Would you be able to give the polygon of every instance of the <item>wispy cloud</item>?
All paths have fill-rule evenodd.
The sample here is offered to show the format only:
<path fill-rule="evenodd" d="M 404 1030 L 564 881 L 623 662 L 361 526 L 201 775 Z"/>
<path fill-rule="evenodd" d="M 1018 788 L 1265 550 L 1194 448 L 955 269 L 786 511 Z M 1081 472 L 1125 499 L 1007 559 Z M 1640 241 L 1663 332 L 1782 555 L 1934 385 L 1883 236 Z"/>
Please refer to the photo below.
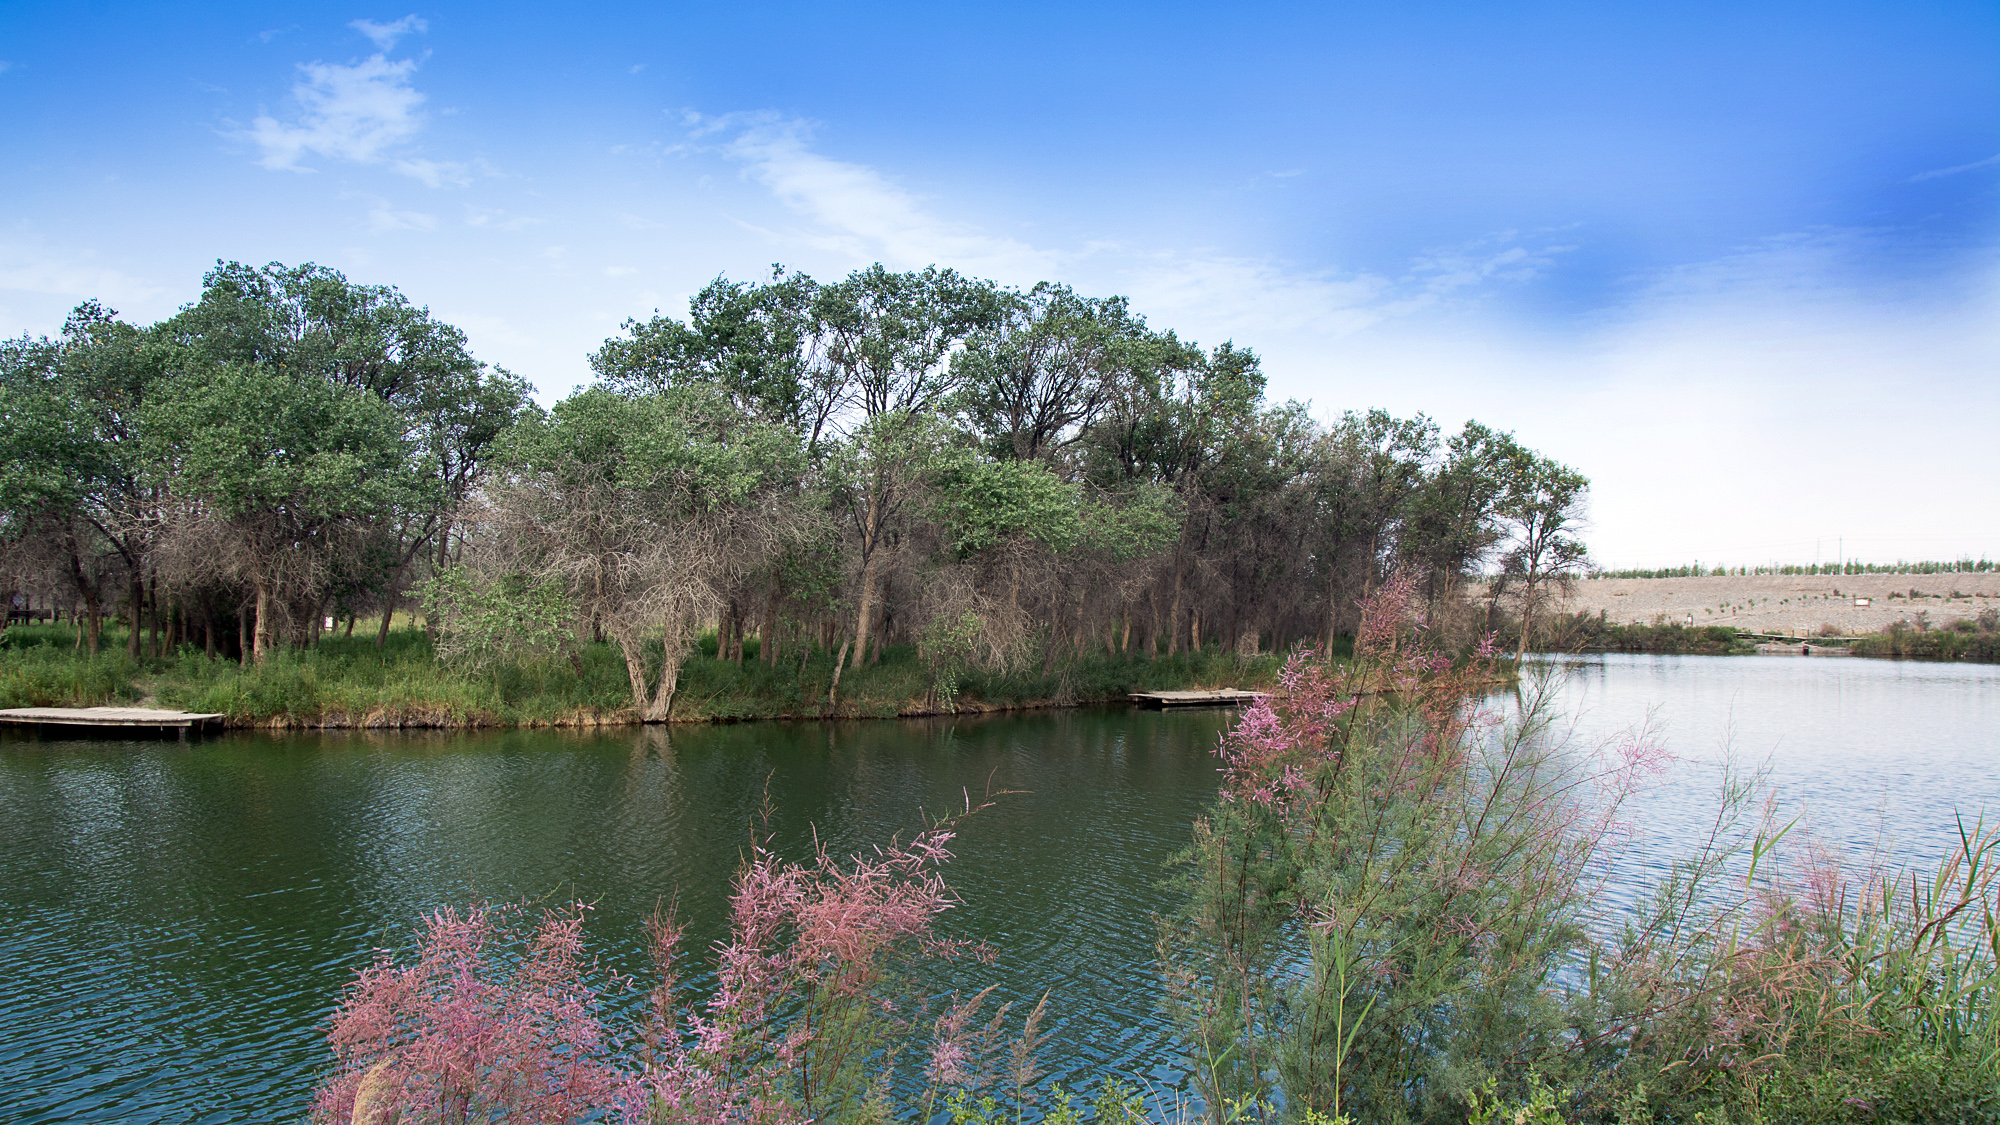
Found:
<path fill-rule="evenodd" d="M 1071 247 L 1039 246 L 940 215 L 931 202 L 874 168 L 825 156 L 813 147 L 811 124 L 771 112 L 685 117 L 695 148 L 720 153 L 807 224 L 803 229 L 765 232 L 774 240 L 791 239 L 858 263 L 877 261 L 902 269 L 936 263 L 1020 285 L 1055 277 L 1126 294 L 1148 315 L 1209 337 L 1251 337 L 1273 331 L 1346 335 L 1493 285 L 1518 284 L 1534 277 L 1567 248 L 1509 231 L 1418 257 L 1401 277 L 1296 267 L 1290 263 L 1237 255 L 1100 242 Z M 746 229 L 765 230 L 736 219 Z"/>
<path fill-rule="evenodd" d="M 545 221 L 539 218 L 511 213 L 499 208 L 483 207 L 467 207 L 464 222 L 467 227 L 484 228 L 508 231 L 517 231 Z"/>
<path fill-rule="evenodd" d="M 427 231 L 435 229 L 437 222 L 435 217 L 426 213 L 403 209 L 397 209 L 385 200 L 376 200 L 368 212 L 369 228 L 377 234 L 400 230 L 414 230 Z"/>
<path fill-rule="evenodd" d="M 809 244 L 862 260 L 878 260 L 904 268 L 940 262 L 973 272 L 1011 279 L 1051 274 L 1062 256 L 934 214 L 924 200 L 869 166 L 835 160 L 812 150 L 810 123 L 766 112 L 707 117 L 690 114 L 686 121 L 695 137 L 711 140 L 725 157 L 742 165 L 748 177 L 767 188 L 787 208 L 816 224 L 814 228 L 799 233 Z"/>
<path fill-rule="evenodd" d="M 1980 160 L 1958 165 L 1930 170 L 1911 176 L 1909 182 L 1915 183 L 1949 176 L 1981 168 L 2000 164 L 2000 153 Z"/>
<path fill-rule="evenodd" d="M 364 163 L 380 163 L 389 149 L 410 140 L 422 129 L 420 109 L 425 97 L 408 83 L 418 64 L 410 59 L 391 61 L 379 53 L 350 66 L 317 62 L 300 65 L 301 79 L 291 90 L 304 112 L 290 125 L 269 116 L 257 116 L 247 134 L 262 150 L 260 163 L 268 169 L 303 171 L 298 162 L 309 154 Z"/>
<path fill-rule="evenodd" d="M 92 251 L 67 251 L 29 243 L 0 243 L 0 291 L 12 291 L 66 299 L 98 298 L 137 317 L 167 299 L 167 289 L 116 268 L 100 263 Z"/>
<path fill-rule="evenodd" d="M 385 52 L 391 50 L 399 39 L 411 33 L 421 33 L 427 31 L 427 21 L 411 13 L 395 21 L 380 23 L 365 18 L 352 21 L 348 26 L 360 32 L 374 42 L 378 49 Z"/>
<path fill-rule="evenodd" d="M 240 135 L 258 145 L 260 165 L 273 170 L 307 172 L 314 170 L 301 163 L 312 156 L 382 166 L 434 188 L 467 186 L 474 173 L 465 163 L 429 159 L 407 151 L 424 126 L 424 94 L 411 85 L 421 60 L 409 58 L 390 60 L 385 53 L 402 35 L 425 30 L 425 21 L 414 15 L 386 24 L 363 19 L 350 24 L 383 50 L 352 64 L 316 62 L 298 65 L 299 79 L 290 90 L 301 111 L 292 122 L 261 114 Z"/>

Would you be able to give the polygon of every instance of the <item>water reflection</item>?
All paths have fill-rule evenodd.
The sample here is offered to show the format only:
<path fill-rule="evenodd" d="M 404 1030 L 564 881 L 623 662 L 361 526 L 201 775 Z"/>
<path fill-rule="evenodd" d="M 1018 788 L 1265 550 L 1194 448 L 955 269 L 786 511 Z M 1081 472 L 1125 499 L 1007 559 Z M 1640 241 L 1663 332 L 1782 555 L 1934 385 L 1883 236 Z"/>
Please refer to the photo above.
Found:
<path fill-rule="evenodd" d="M 1179 1081 L 1154 999 L 1151 916 L 1168 905 L 1157 881 L 1216 782 L 1211 751 L 1227 712 L 1164 714 L 1115 709 L 888 723 L 798 723 L 588 732 L 236 735 L 200 744 L 0 741 L 0 954 L 10 971 L 0 998 L 0 1080 L 9 1121 L 227 1122 L 298 1118 L 325 1054 L 315 1032 L 345 981 L 376 945 L 403 946 L 422 912 L 474 898 L 585 898 L 598 904 L 590 929 L 606 968 L 641 971 L 640 923 L 657 902 L 677 895 L 697 950 L 719 937 L 728 880 L 769 796 L 778 849 L 807 856 L 814 826 L 834 851 L 857 850 L 991 789 L 1019 790 L 967 825 L 951 875 L 966 904 L 946 916 L 953 933 L 991 939 L 1004 954 L 993 970 L 961 965 L 939 980 L 945 987 L 998 983 L 1001 996 L 1031 1003 L 1050 988 L 1055 1030 L 1045 1054 L 1056 1077 L 1141 1073 L 1167 1088 Z M 1723 746 L 1769 768 L 1785 800 L 1806 811 L 1822 836 L 1864 852 L 1880 832 L 1920 862 L 1949 844 L 1951 809 L 2000 808 L 2000 668 L 1843 660 L 1610 657 L 1581 662 L 1556 688 L 1582 742 L 1610 737 L 1652 715 L 1683 762 L 1629 811 L 1644 832 L 1618 894 L 1628 896 L 1707 821 Z"/>

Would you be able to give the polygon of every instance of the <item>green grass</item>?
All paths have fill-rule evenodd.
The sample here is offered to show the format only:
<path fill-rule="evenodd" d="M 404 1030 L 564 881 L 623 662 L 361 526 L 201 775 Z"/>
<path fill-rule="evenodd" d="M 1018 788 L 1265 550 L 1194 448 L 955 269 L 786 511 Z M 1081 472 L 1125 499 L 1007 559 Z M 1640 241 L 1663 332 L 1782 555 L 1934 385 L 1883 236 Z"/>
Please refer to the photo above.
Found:
<path fill-rule="evenodd" d="M 1554 650 L 1570 652 L 1607 652 L 1685 655 L 1721 655 L 1755 653 L 1755 642 L 1743 631 L 1732 627 L 1716 625 L 1687 627 L 1680 624 L 1646 625 L 1615 625 L 1587 614 L 1560 617 L 1551 632 Z"/>
<path fill-rule="evenodd" d="M 1868 635 L 1857 638 L 1852 645 L 1855 655 L 1970 662 L 2000 662 L 2000 632 L 1973 628 L 1971 621 L 1958 623 L 1966 628 L 1935 628 L 1925 631 L 1906 629 Z"/>
<path fill-rule="evenodd" d="M 17 626 L 0 635 L 0 706 L 83 706 L 144 701 L 165 708 L 227 715 L 232 725 L 301 727 L 498 726 L 615 723 L 632 721 L 629 683 L 621 655 L 610 645 L 589 645 L 580 655 L 581 673 L 567 660 L 510 662 L 482 672 L 466 672 L 440 664 L 422 630 L 397 628 L 379 650 L 369 630 L 352 637 L 327 636 L 314 648 L 280 653 L 262 665 L 243 666 L 185 647 L 170 657 L 133 660 L 124 654 L 125 632 L 108 627 L 97 658 L 73 651 L 75 635 L 70 626 Z M 1208 650 L 1152 660 L 1095 653 L 1058 663 L 1045 675 L 1039 665 L 1006 674 L 968 673 L 951 701 L 936 696 L 914 646 L 889 646 L 878 663 L 843 673 L 833 708 L 827 706 L 833 655 L 816 649 L 802 660 L 793 651 L 772 667 L 758 662 L 756 640 L 747 641 L 745 663 L 718 661 L 713 634 L 704 637 L 684 664 L 672 714 L 676 720 L 721 721 L 792 717 L 890 717 L 948 709 L 977 710 L 1116 700 L 1130 691 L 1256 685 L 1272 680 L 1281 658 L 1270 655 L 1249 658 Z"/>
<path fill-rule="evenodd" d="M 102 705 L 136 700 L 140 694 L 132 682 L 139 667 L 118 648 L 108 648 L 95 657 L 73 650 L 75 632 L 67 626 L 18 625 L 8 628 L 0 637 L 0 707 L 69 706 Z"/>

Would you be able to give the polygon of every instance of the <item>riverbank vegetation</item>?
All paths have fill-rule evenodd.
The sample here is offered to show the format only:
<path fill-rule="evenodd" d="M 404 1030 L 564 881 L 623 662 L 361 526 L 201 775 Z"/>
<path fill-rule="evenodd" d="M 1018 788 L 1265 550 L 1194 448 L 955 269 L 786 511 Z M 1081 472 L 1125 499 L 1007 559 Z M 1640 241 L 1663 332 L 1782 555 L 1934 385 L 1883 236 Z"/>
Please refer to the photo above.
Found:
<path fill-rule="evenodd" d="M 1944 627 L 1932 626 L 1928 613 L 1920 611 L 1911 618 L 1897 621 L 1884 631 L 1855 638 L 1852 645 L 1856 655 L 1959 661 L 2000 662 L 2000 613 L 1990 609 L 1973 618 L 1961 618 Z"/>
<path fill-rule="evenodd" d="M 1644 733 L 1612 746 L 1573 747 L 1532 682 L 1511 719 L 1482 713 L 1467 691 L 1492 649 L 1466 663 L 1425 616 L 1415 580 L 1402 578 L 1369 597 L 1353 661 L 1338 671 L 1306 652 L 1286 662 L 1282 692 L 1249 709 L 1219 747 L 1223 792 L 1200 819 L 1172 878 L 1182 905 L 1161 924 L 1159 972 L 1197 1102 L 1111 1075 L 1078 1092 L 1042 1086 L 1036 1048 L 1057 1011 L 990 1006 L 988 994 L 926 995 L 923 969 L 940 958 L 975 963 L 1007 952 L 949 932 L 947 865 L 958 817 L 861 856 L 785 858 L 756 846 L 734 879 L 728 935 L 711 964 L 689 964 L 675 916 L 659 914 L 648 933 L 656 971 L 649 987 L 594 980 L 582 946 L 581 907 L 526 916 L 483 905 L 426 919 L 414 958 L 384 957 L 358 975 L 329 1024 L 335 1060 L 314 1112 L 325 1123 L 494 1119 L 702 1123 L 935 1121 L 1128 1125 L 1142 1119 L 1326 1123 L 1987 1122 L 2000 1113 L 2000 831 L 1961 819 L 1957 846 L 1934 871 L 1849 870 L 1767 815 L 1755 780 L 1727 781 L 1713 820 L 1629 906 L 1612 905 L 1604 874 L 1622 848 L 1621 806 L 1663 763 Z"/>
<path fill-rule="evenodd" d="M 1054 283 L 1019 291 L 936 268 L 900 274 L 875 267 L 827 284 L 782 269 L 755 283 L 718 279 L 694 298 L 687 317 L 632 321 L 588 358 L 598 380 L 545 410 L 530 401 L 526 380 L 473 358 L 464 335 L 389 287 L 356 285 L 328 268 L 223 264 L 205 276 L 198 299 L 158 325 L 131 325 L 94 301 L 78 307 L 58 337 L 0 344 L 0 440 L 15 456 L 0 471 L 0 559 L 15 611 L 73 619 L 86 658 L 119 644 L 149 693 L 267 721 L 550 721 L 584 712 L 633 720 L 798 713 L 822 693 L 835 713 L 954 708 L 962 700 L 1090 698 L 1115 686 L 1192 683 L 1175 663 L 1270 659 L 1303 643 L 1327 649 L 1355 632 L 1358 600 L 1399 570 L 1416 574 L 1431 615 L 1466 649 L 1514 612 L 1534 635 L 1551 589 L 1587 565 L 1576 527 L 1588 480 L 1477 421 L 1448 433 L 1432 420 L 1370 411 L 1319 420 L 1303 404 L 1267 402 L 1260 358 L 1232 341 L 1205 348 L 1148 324 L 1119 298 L 1089 298 Z M 690 658 L 705 635 L 735 671 L 731 687 Z M 390 620 L 419 607 L 427 646 L 391 637 Z M 1484 605 L 1465 598 L 1467 578 L 1497 572 Z M 604 698 L 607 652 L 624 679 L 617 707 Z M 371 638 L 347 639 L 360 620 L 380 622 Z"/>
<path fill-rule="evenodd" d="M 146 705 L 227 716 L 230 725 L 246 727 L 470 727 L 622 724 L 636 722 L 622 653 L 607 643 L 582 644 L 571 659 L 495 661 L 473 671 L 437 660 L 428 633 L 416 627 L 395 627 L 380 645 L 373 636 L 327 637 L 311 647 L 277 653 L 261 664 L 211 660 L 189 646 L 170 656 L 132 658 L 123 651 L 117 626 L 105 630 L 112 643 L 95 656 L 78 652 L 73 626 L 15 626 L 0 652 L 0 707 Z M 726 721 L 775 718 L 872 718 L 1125 701 L 1129 692 L 1205 688 L 1269 683 L 1280 658 L 1207 649 L 1160 656 L 1089 653 L 1051 668 L 968 669 L 956 683 L 954 696 L 942 698 L 914 645 L 888 645 L 881 660 L 843 675 L 841 695 L 829 702 L 833 656 L 816 648 L 775 665 L 757 660 L 757 638 L 746 640 L 744 662 L 720 657 L 713 631 L 697 636 L 685 664 L 673 721 Z"/>
<path fill-rule="evenodd" d="M 1698 562 L 1676 567 L 1640 569 L 1593 569 L 1587 577 L 1609 579 L 1641 579 L 1770 575 L 1801 576 L 1839 575 L 1950 574 L 1984 574 L 2000 572 L 2000 562 L 1983 558 L 1968 559 L 1901 561 L 1891 563 L 1866 563 L 1852 561 L 1828 564 L 1776 564 L 1745 566 L 1705 566 Z"/>

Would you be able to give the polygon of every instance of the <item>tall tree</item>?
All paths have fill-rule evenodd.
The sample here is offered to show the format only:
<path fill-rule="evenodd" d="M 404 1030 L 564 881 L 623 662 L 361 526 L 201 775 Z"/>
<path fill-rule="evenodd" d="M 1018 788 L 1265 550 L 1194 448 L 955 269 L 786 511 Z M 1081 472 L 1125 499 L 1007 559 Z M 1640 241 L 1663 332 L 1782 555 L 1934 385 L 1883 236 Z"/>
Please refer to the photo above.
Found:
<path fill-rule="evenodd" d="M 505 473 L 493 484 L 485 581 L 514 581 L 524 588 L 552 590 L 601 625 L 622 651 L 635 710 L 645 722 L 664 721 L 670 713 L 683 660 L 697 628 L 715 612 L 724 591 L 737 576 L 762 564 L 793 530 L 787 487 L 798 471 L 795 449 L 784 431 L 750 421 L 710 388 L 681 388 L 656 395 L 624 396 L 602 388 L 590 388 L 524 420 L 506 439 Z M 656 638 L 663 648 L 655 670 L 648 651 Z"/>
<path fill-rule="evenodd" d="M 204 275 L 201 299 L 158 327 L 161 335 L 174 346 L 173 370 L 192 372 L 198 388 L 212 384 L 214 372 L 226 368 L 280 372 L 311 401 L 320 398 L 315 383 L 380 402 L 401 432 L 403 459 L 397 487 L 362 497 L 340 522 L 344 574 L 325 576 L 326 586 L 378 591 L 384 609 L 377 645 L 385 639 L 396 601 L 412 566 L 428 552 L 441 565 L 454 519 L 484 473 L 497 437 L 511 425 L 527 400 L 528 383 L 503 369 L 490 367 L 471 356 L 464 332 L 431 316 L 391 286 L 355 284 L 337 271 L 311 264 L 251 266 L 226 261 Z M 326 553 L 315 565 L 322 569 L 336 556 Z M 322 513 L 339 503 L 322 497 Z M 277 635 L 260 626 L 260 638 Z"/>
<path fill-rule="evenodd" d="M 150 332 L 118 320 L 116 312 L 89 300 L 69 314 L 59 340 L 18 340 L 0 350 L 0 440 L 10 452 L 8 467 L 0 471 L 0 507 L 4 507 L 9 539 L 39 557 L 44 572 L 54 572 L 85 606 L 89 647 L 96 652 L 111 581 L 123 581 L 131 627 L 126 644 L 133 657 L 141 652 L 145 581 L 159 524 L 158 496 L 146 478 L 147 465 L 140 444 L 141 414 L 158 376 L 158 354 Z"/>
<path fill-rule="evenodd" d="M 1082 297 L 1066 286 L 1042 282 L 1026 293 L 1002 294 L 998 323 L 974 333 L 954 360 L 962 386 L 957 403 L 967 424 L 995 457 L 1023 460 L 1046 458 L 1077 442 L 1120 393 L 1123 377 L 1130 373 L 1130 349 L 1144 339 L 1144 324 L 1131 316 L 1123 298 L 1095 299 Z"/>
<path fill-rule="evenodd" d="M 315 621 L 327 590 L 365 554 L 370 526 L 429 495 L 429 483 L 417 473 L 402 418 L 384 400 L 356 388 L 334 384 L 311 374 L 259 362 L 185 365 L 147 406 L 145 446 L 156 473 L 173 486 L 189 522 L 219 528 L 226 555 L 208 564 L 225 567 L 247 581 L 255 596 L 251 657 L 263 663 L 284 640 L 300 641 Z"/>
<path fill-rule="evenodd" d="M 859 571 L 852 665 L 867 657 L 871 626 L 878 607 L 888 533 L 913 492 L 911 487 L 925 457 L 936 448 L 929 418 L 959 385 L 963 373 L 952 362 L 954 350 L 972 334 L 996 325 L 1002 310 L 1002 291 L 994 284 L 932 267 L 920 272 L 892 273 L 876 265 L 820 290 L 815 305 L 816 318 L 826 335 L 826 360 L 850 388 L 858 416 L 850 431 L 851 453 L 846 505 L 858 538 Z"/>
<path fill-rule="evenodd" d="M 1587 551 L 1580 537 L 1589 480 L 1572 468 L 1518 446 L 1510 450 L 1500 466 L 1504 484 L 1500 512 L 1511 524 L 1508 548 L 1502 559 L 1496 594 L 1510 584 L 1520 587 L 1521 620 L 1516 659 L 1523 657 L 1529 647 L 1537 613 L 1551 586 L 1564 587 L 1587 563 Z"/>

